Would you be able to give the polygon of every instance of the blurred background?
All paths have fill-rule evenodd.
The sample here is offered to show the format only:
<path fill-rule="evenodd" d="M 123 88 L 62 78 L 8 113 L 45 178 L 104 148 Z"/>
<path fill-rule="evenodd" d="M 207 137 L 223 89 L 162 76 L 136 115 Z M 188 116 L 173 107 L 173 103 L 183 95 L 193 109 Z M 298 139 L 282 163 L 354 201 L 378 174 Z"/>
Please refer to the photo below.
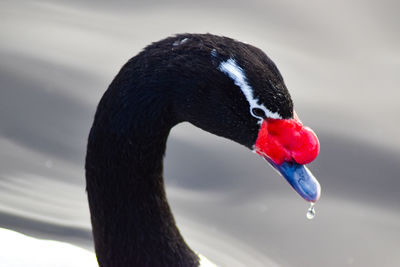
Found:
<path fill-rule="evenodd" d="M 47 0 L 28 1 L 0 0 L 0 226 L 38 237 L 70 242 L 89 250 L 93 249 L 86 195 L 84 189 L 84 160 L 86 140 L 97 103 L 111 81 L 124 63 L 148 44 L 176 33 L 210 33 L 228 36 L 254 45 L 266 52 L 279 68 L 290 91 L 300 118 L 318 134 L 321 144 L 321 155 L 309 166 L 322 185 L 322 196 L 316 207 L 316 218 L 308 221 L 305 216 L 308 206 L 266 162 L 246 149 L 230 141 L 211 135 L 185 123 L 174 128 L 169 139 L 165 167 L 167 193 L 179 227 L 190 246 L 221 266 L 229 267 L 244 266 L 400 266 L 400 128 L 398 123 L 400 92 L 400 35 L 399 2 L 394 0 L 374 1 L 288 1 L 249 0 L 245 1 L 105 1 Z"/>

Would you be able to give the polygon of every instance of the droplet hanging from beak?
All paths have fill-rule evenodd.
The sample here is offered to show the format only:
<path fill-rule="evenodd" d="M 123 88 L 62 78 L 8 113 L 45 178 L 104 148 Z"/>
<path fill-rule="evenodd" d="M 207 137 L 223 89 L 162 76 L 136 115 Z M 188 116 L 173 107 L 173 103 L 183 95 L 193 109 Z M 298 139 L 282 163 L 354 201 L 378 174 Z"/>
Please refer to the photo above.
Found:
<path fill-rule="evenodd" d="M 311 202 L 310 207 L 307 212 L 306 215 L 307 219 L 311 219 L 310 220 L 314 218 L 315 216 L 315 207 L 314 209 L 315 203 Z"/>

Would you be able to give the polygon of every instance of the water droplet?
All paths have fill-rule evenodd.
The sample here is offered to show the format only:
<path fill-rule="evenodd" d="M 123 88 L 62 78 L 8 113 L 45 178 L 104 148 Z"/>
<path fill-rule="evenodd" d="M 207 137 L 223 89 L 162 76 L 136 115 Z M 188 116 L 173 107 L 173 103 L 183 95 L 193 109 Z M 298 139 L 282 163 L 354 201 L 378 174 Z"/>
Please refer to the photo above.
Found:
<path fill-rule="evenodd" d="M 311 219 L 310 220 L 314 218 L 315 216 L 315 209 L 314 207 L 315 203 L 311 203 L 310 206 L 310 207 L 307 212 L 306 215 L 307 219 Z"/>

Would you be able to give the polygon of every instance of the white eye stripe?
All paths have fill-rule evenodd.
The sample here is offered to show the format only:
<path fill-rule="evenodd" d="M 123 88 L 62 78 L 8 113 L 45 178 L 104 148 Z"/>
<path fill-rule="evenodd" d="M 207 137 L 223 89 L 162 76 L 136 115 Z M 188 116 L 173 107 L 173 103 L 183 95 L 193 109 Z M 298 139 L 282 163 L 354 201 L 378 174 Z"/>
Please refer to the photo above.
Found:
<path fill-rule="evenodd" d="M 221 62 L 218 68 L 220 71 L 228 75 L 241 90 L 245 96 L 249 104 L 250 108 L 250 114 L 254 117 L 258 118 L 261 124 L 263 118 L 262 118 L 253 114 L 252 109 L 254 108 L 258 108 L 263 110 L 268 118 L 278 119 L 282 119 L 282 117 L 279 113 L 271 111 L 264 106 L 260 104 L 258 99 L 254 98 L 253 89 L 248 85 L 246 75 L 245 77 L 244 71 L 241 67 L 237 65 L 236 61 L 231 58 L 226 61 Z"/>

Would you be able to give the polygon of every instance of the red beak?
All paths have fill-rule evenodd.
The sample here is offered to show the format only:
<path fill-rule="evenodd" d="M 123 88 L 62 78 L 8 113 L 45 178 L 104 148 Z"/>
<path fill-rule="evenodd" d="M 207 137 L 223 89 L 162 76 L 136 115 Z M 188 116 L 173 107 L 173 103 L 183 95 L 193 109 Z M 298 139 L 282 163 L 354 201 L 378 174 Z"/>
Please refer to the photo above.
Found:
<path fill-rule="evenodd" d="M 304 165 L 313 161 L 318 155 L 320 149 L 319 140 L 313 131 L 309 128 L 304 126 L 295 113 L 294 119 L 267 119 L 262 122 L 255 145 L 255 149 L 258 154 L 262 156 L 275 168 L 282 174 L 291 185 L 302 197 L 308 201 L 315 202 L 320 198 L 320 186 L 318 182 L 309 170 Z"/>

